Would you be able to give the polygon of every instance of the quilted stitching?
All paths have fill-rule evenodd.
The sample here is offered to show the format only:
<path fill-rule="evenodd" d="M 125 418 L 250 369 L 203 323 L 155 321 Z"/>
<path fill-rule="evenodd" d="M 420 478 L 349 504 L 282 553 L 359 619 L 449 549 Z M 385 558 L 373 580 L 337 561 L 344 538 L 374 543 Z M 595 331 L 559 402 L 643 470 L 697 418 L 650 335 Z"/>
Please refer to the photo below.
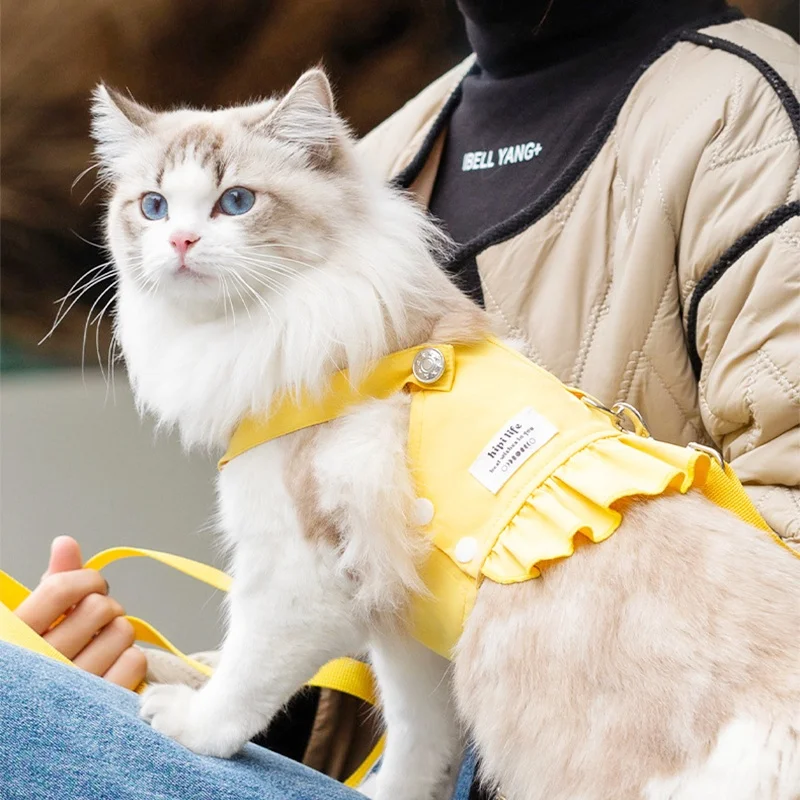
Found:
<path fill-rule="evenodd" d="M 661 293 L 660 300 L 640 348 L 632 352 L 624 373 L 619 392 L 620 398 L 628 398 L 634 376 L 641 358 L 650 341 L 658 322 L 663 319 L 670 306 L 670 291 L 673 287 L 676 280 L 677 269 L 668 273 L 666 283 Z"/>
<path fill-rule="evenodd" d="M 774 381 L 780 390 L 792 404 L 800 406 L 800 390 L 792 382 L 787 374 L 769 355 L 764 347 L 758 350 L 756 357 L 756 362 L 760 370 L 768 374 Z"/>
<path fill-rule="evenodd" d="M 667 397 L 671 400 L 675 408 L 678 410 L 685 421 L 687 426 L 691 428 L 693 440 L 701 442 L 709 440 L 708 434 L 703 430 L 697 410 L 684 407 L 679 401 L 670 387 L 657 369 L 657 365 L 647 354 L 643 353 L 641 358 L 640 365 L 648 368 L 648 375 L 654 376 L 662 388 Z"/>
<path fill-rule="evenodd" d="M 650 164 L 644 181 L 641 188 L 633 210 L 633 217 L 629 218 L 627 223 L 630 230 L 636 223 L 644 201 L 644 196 L 655 171 L 656 168 L 666 153 L 669 146 L 673 141 L 679 132 L 691 122 L 709 102 L 721 94 L 722 89 L 716 89 L 711 92 L 691 110 L 681 122 L 672 132 L 669 138 L 664 144 L 661 150 L 656 157 L 654 157 Z"/>
<path fill-rule="evenodd" d="M 740 114 L 742 101 L 743 81 L 741 73 L 737 71 L 734 76 L 734 89 L 731 101 L 731 112 L 727 120 L 727 124 L 723 128 L 719 136 L 714 143 L 711 150 L 711 158 L 709 164 L 710 169 L 715 169 L 720 158 L 720 152 L 723 146 L 729 139 Z"/>
<path fill-rule="evenodd" d="M 613 275 L 609 273 L 606 277 L 603 290 L 598 299 L 594 302 L 587 325 L 581 340 L 571 376 L 568 381 L 571 385 L 580 386 L 583 380 L 583 375 L 586 364 L 587 358 L 592 349 L 600 319 L 609 312 L 608 299 L 613 283 Z M 609 263 L 613 263 L 613 257 L 609 259 Z"/>

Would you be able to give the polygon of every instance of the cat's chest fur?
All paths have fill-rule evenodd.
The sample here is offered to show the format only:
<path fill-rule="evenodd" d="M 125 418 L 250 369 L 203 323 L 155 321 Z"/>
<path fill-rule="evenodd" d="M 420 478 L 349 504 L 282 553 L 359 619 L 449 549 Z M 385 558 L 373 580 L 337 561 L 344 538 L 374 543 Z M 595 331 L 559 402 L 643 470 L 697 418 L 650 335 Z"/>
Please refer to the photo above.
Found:
<path fill-rule="evenodd" d="M 394 610 L 406 603 L 410 589 L 418 589 L 416 568 L 428 549 L 425 537 L 416 531 L 412 518 L 414 491 L 407 455 L 409 396 L 402 393 L 386 400 L 367 401 L 340 418 L 264 443 L 232 460 L 222 471 L 218 482 L 220 522 L 226 538 L 235 551 L 254 551 L 267 546 L 307 557 L 307 567 L 320 559 L 341 579 L 341 587 L 350 597 L 355 611 L 388 607 Z"/>
<path fill-rule="evenodd" d="M 268 404 L 276 383 L 276 369 L 268 346 L 258 337 L 249 334 L 241 327 L 232 327 L 223 320 L 200 325 L 185 319 L 153 298 L 147 298 L 139 293 L 122 291 L 116 327 L 138 405 L 154 414 L 162 426 L 177 426 L 185 445 L 212 448 L 225 447 L 236 422 L 243 415 Z"/>

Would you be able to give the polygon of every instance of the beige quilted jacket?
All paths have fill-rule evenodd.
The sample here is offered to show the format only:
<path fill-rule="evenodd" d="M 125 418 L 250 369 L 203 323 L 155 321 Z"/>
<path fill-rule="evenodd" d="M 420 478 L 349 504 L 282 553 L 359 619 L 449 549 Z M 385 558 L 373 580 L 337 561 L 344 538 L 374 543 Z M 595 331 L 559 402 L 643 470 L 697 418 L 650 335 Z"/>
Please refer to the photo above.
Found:
<path fill-rule="evenodd" d="M 458 261 L 476 257 L 486 305 L 502 332 L 525 340 L 529 356 L 567 383 L 577 385 L 606 402 L 626 401 L 641 410 L 655 436 L 677 443 L 702 442 L 717 445 L 735 468 L 770 525 L 790 542 L 800 544 L 800 107 L 795 95 L 800 83 L 800 48 L 790 37 L 753 20 L 742 20 L 705 29 L 668 45 L 640 77 L 570 174 L 556 185 L 552 196 L 524 211 L 522 220 L 455 254 Z M 423 204 L 429 200 L 441 150 L 446 113 L 436 118 L 471 64 L 470 58 L 421 93 L 364 139 L 361 150 L 387 178 L 399 175 Z"/>

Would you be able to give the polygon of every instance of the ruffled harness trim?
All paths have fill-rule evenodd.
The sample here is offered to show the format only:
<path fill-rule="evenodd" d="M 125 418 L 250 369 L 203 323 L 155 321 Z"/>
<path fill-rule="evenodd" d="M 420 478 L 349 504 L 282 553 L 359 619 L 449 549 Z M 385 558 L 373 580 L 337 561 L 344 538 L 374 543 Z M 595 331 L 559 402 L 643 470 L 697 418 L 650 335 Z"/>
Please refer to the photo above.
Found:
<path fill-rule="evenodd" d="M 500 531 L 480 570 L 482 575 L 498 583 L 508 584 L 539 577 L 542 565 L 571 556 L 581 539 L 596 543 L 604 541 L 616 531 L 622 520 L 620 512 L 613 507 L 616 502 L 635 496 L 656 496 L 672 489 L 684 494 L 694 487 L 702 488 L 708 474 L 711 459 L 704 453 L 631 434 L 619 432 L 595 439 L 567 457 L 535 490 L 525 496 L 512 518 Z"/>

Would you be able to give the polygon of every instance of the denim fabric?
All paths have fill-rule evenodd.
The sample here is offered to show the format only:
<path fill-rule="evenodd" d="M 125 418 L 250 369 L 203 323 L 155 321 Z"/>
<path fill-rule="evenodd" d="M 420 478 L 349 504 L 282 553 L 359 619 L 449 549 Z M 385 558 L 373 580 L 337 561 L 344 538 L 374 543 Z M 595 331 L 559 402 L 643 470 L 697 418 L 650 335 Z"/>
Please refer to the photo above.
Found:
<path fill-rule="evenodd" d="M 229 761 L 199 756 L 155 731 L 137 717 L 137 696 L 83 672 L 0 642 L 0 800 L 213 800 L 363 800 L 363 796 L 303 766 L 251 744 Z"/>
<path fill-rule="evenodd" d="M 459 775 L 452 800 L 469 800 L 472 795 L 473 785 L 475 777 L 476 765 L 476 759 L 474 751 L 470 746 L 466 752 L 460 768 Z"/>

